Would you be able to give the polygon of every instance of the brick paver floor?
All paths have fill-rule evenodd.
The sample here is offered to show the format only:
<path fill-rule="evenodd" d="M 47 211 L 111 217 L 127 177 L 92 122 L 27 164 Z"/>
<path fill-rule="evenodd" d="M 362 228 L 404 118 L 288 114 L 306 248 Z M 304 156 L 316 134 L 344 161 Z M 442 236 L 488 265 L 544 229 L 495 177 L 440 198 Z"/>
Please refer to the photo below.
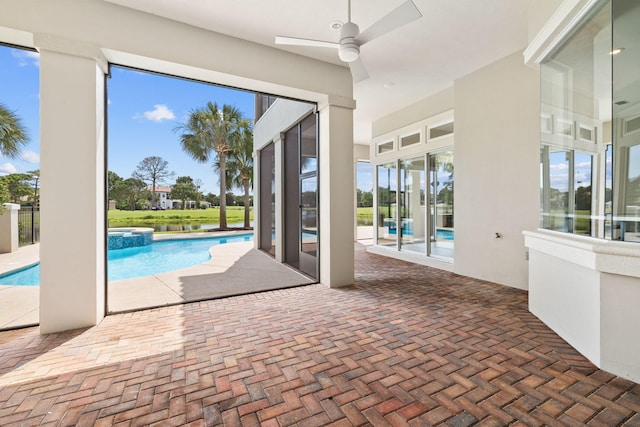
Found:
<path fill-rule="evenodd" d="M 597 426 L 640 425 L 640 385 L 597 369 L 527 311 L 527 293 L 497 285 L 366 253 L 357 247 L 357 284 L 339 290 L 316 285 L 110 316 L 98 326 L 85 330 L 40 336 L 36 327 L 0 333 L 0 425 L 246 425 L 283 426 L 366 425 L 592 425 Z"/>

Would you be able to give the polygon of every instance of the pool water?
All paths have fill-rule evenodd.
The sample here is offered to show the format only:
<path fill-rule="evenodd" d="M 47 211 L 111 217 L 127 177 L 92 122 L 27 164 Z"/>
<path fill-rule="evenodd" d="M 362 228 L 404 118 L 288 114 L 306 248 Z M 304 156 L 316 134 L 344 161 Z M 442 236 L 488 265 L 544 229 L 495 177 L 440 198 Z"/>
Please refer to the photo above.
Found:
<path fill-rule="evenodd" d="M 202 239 L 189 239 L 156 241 L 149 245 L 108 251 L 107 275 L 109 280 L 119 280 L 152 275 L 185 268 L 206 262 L 211 258 L 208 249 L 215 245 L 233 242 L 252 241 L 253 233 L 226 237 L 217 237 Z M 33 266 L 5 276 L 0 276 L 0 285 L 34 286 L 40 284 L 40 271 L 39 264 Z"/>

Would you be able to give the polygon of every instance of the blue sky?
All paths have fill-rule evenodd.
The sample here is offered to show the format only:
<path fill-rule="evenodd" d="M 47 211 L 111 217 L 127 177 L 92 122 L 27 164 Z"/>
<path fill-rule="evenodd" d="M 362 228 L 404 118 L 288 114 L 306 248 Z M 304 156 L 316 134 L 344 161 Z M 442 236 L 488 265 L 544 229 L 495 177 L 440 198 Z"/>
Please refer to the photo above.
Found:
<path fill-rule="evenodd" d="M 28 145 L 23 151 L 20 159 L 10 159 L 0 155 L 0 175 L 31 171 L 39 168 L 39 96 L 39 59 L 37 53 L 29 51 L 0 46 L 0 102 L 10 110 L 15 112 L 21 119 L 23 124 L 27 129 L 30 140 Z"/>
<path fill-rule="evenodd" d="M 195 161 L 181 150 L 179 142 L 179 132 L 173 131 L 176 127 L 185 122 L 191 110 L 205 106 L 208 101 L 216 102 L 220 106 L 226 104 L 235 106 L 247 117 L 253 120 L 254 114 L 254 94 L 186 80 L 137 71 L 113 66 L 107 83 L 108 97 L 108 168 L 125 178 L 130 177 L 139 162 L 147 156 L 158 156 L 169 162 L 169 169 L 175 172 L 176 176 L 188 176 L 202 181 L 203 185 L 201 189 L 204 193 L 219 194 L 219 183 L 211 164 L 202 164 Z M 240 194 L 240 190 L 234 190 L 235 194 Z"/>
<path fill-rule="evenodd" d="M 252 93 L 119 67 L 111 66 L 111 78 L 107 79 L 108 107 L 108 169 L 125 178 L 129 178 L 139 162 L 147 156 L 159 156 L 166 160 L 171 171 L 175 172 L 175 177 L 188 176 L 202 181 L 201 192 L 219 194 L 219 182 L 211 164 L 197 163 L 181 150 L 179 142 L 179 133 L 173 130 L 186 120 L 190 110 L 202 107 L 209 101 L 236 106 L 247 118 L 254 119 L 254 97 Z M 20 117 L 29 133 L 30 141 L 19 159 L 11 159 L 0 156 L 0 175 L 25 172 L 39 168 L 39 59 L 37 53 L 0 45 L 0 101 Z M 370 191 L 373 187 L 373 177 L 371 167 L 358 165 L 358 187 Z M 241 189 L 233 189 L 234 193 L 241 194 Z"/>

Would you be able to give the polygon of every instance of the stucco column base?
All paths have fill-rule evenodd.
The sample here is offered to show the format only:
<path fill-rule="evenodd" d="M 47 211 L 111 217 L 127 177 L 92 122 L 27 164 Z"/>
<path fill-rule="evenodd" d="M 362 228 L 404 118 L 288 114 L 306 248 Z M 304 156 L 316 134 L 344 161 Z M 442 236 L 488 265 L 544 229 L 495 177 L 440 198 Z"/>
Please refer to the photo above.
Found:
<path fill-rule="evenodd" d="M 0 253 L 9 253 L 17 251 L 19 247 L 19 236 L 18 213 L 21 206 L 17 204 L 7 203 L 3 205 L 4 210 L 0 215 Z"/>

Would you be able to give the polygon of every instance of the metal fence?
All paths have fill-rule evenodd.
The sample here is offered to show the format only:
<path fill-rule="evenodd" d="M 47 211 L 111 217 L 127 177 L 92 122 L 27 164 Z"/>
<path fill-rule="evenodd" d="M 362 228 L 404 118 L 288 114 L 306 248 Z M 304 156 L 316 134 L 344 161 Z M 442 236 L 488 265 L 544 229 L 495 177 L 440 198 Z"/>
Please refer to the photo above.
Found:
<path fill-rule="evenodd" d="M 39 207 L 29 206 L 22 206 L 18 213 L 19 244 L 19 246 L 25 246 L 39 242 L 40 234 L 40 211 Z"/>

